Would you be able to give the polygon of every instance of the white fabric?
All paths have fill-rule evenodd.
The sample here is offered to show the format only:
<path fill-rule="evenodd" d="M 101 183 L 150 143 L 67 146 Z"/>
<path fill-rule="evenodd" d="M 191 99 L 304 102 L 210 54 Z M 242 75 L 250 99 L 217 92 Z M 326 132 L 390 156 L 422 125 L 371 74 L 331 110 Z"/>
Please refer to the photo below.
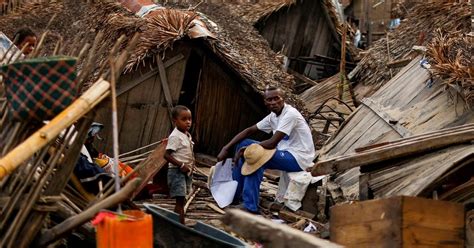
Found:
<path fill-rule="evenodd" d="M 213 197 L 220 208 L 223 208 L 231 204 L 235 195 L 236 189 L 237 191 L 238 182 L 232 179 L 232 159 L 226 159 L 224 163 L 218 162 L 214 167 L 214 173 L 211 180 L 210 190 Z"/>
<path fill-rule="evenodd" d="M 137 16 L 142 17 L 146 16 L 146 15 L 155 10 L 161 9 L 165 8 L 158 4 L 149 4 L 151 5 L 146 5 L 141 7 L 141 8 L 136 14 Z"/>
<path fill-rule="evenodd" d="M 194 144 L 191 137 L 189 133 L 184 133 L 175 128 L 172 132 L 168 138 L 168 142 L 165 150 L 173 150 L 172 157 L 178 161 L 182 163 L 186 163 L 186 164 L 194 162 L 193 147 Z M 170 163 L 169 164 L 170 167 L 177 167 Z"/>
<path fill-rule="evenodd" d="M 301 201 L 304 197 L 307 189 L 309 185 L 323 179 L 326 176 L 312 177 L 310 172 L 301 171 L 301 172 L 282 173 L 279 183 L 278 187 L 278 191 L 276 196 L 276 200 L 289 208 L 294 211 L 298 210 L 302 206 Z"/>
<path fill-rule="evenodd" d="M 300 113 L 293 107 L 287 104 L 285 104 L 281 113 L 279 116 L 272 112 L 257 124 L 258 129 L 267 133 L 279 131 L 284 133 L 287 135 L 277 144 L 277 150 L 289 151 L 295 158 L 299 166 L 304 170 L 309 167 L 312 166 L 315 155 L 315 150 L 310 129 L 306 121 Z"/>
<path fill-rule="evenodd" d="M 24 56 L 21 52 L 4 33 L 0 32 L 0 59 L 4 57 L 4 61 L 0 61 L 0 65 L 6 64 L 8 62 L 12 62 L 18 59 L 22 59 L 25 57 Z M 6 55 L 4 54 L 8 51 Z M 1 75 L 0 78 L 1 80 Z"/>
<path fill-rule="evenodd" d="M 86 145 L 82 145 L 81 150 L 80 152 L 87 157 L 87 160 L 91 163 L 93 163 L 93 161 L 90 154 L 85 146 Z"/>

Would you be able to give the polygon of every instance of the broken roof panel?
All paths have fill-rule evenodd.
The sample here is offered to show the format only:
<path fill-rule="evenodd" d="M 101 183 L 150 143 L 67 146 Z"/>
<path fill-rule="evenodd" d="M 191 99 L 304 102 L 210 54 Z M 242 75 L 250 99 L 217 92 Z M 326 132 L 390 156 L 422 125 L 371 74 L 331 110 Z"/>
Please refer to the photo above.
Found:
<path fill-rule="evenodd" d="M 375 94 L 370 98 L 363 100 L 361 105 L 348 119 L 333 137 L 321 149 L 320 161 L 330 159 L 337 156 L 355 153 L 355 148 L 398 139 L 418 134 L 450 127 L 454 127 L 474 122 L 474 112 L 469 109 L 464 101 L 456 101 L 450 97 L 450 90 L 445 90 L 442 80 L 437 79 L 430 83 L 431 76 L 429 72 L 419 64 L 421 57 L 417 57 Z M 340 183 L 346 195 L 354 197 L 358 194 L 358 182 L 359 168 L 354 168 L 343 173 L 337 177 L 336 182 Z M 450 159 L 446 160 L 448 164 Z"/>

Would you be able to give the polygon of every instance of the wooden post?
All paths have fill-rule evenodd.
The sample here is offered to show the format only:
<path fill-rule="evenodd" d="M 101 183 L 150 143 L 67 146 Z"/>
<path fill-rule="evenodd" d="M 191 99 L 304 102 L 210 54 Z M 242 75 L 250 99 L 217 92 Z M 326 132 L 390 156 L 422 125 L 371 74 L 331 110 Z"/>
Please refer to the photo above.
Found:
<path fill-rule="evenodd" d="M 465 226 L 466 240 L 466 247 L 474 247 L 474 210 L 471 210 L 466 212 L 466 218 L 465 222 L 466 228 Z"/>
<path fill-rule="evenodd" d="M 120 185 L 119 162 L 119 143 L 117 113 L 117 105 L 116 82 L 116 66 L 114 62 L 114 56 L 110 56 L 109 61 L 110 59 L 110 69 L 111 71 L 110 76 L 111 90 L 112 116 L 112 120 L 113 152 L 113 156 L 114 158 L 112 170 L 115 176 L 114 180 L 115 184 L 115 192 L 120 192 Z M 122 213 L 121 205 L 119 203 L 117 211 L 120 213 Z"/>
<path fill-rule="evenodd" d="M 172 106 L 173 108 L 172 98 L 167 79 L 165 67 L 161 58 L 159 54 L 156 57 L 158 66 L 160 79 L 163 91 L 167 105 L 170 118 L 171 121 L 172 119 L 171 112 Z"/>
<path fill-rule="evenodd" d="M 264 218 L 260 217 L 235 209 L 229 209 L 223 217 L 221 221 L 235 232 L 247 239 L 256 241 L 260 243 L 265 247 L 281 248 L 292 247 L 304 248 L 309 247 L 321 247 L 330 248 L 343 247 L 334 243 L 324 240 L 282 224 L 278 224 Z"/>
<path fill-rule="evenodd" d="M 347 24 L 345 23 L 343 23 L 343 31 L 341 45 L 341 52 L 340 71 L 340 82 L 338 85 L 338 98 L 341 100 L 343 100 L 343 95 L 345 80 L 345 62 L 346 62 L 345 58 L 346 52 L 346 44 L 347 28 Z"/>
<path fill-rule="evenodd" d="M 364 173 L 359 176 L 359 200 L 361 201 L 370 199 L 369 198 L 369 187 L 368 183 L 370 176 L 370 174 L 368 173 Z"/>

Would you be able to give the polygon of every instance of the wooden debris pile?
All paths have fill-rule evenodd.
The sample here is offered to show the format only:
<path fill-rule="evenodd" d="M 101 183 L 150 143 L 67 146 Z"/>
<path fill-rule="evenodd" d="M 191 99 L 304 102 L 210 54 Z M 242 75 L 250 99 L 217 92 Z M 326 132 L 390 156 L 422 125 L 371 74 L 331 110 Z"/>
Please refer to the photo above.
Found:
<path fill-rule="evenodd" d="M 121 71 L 133 47 L 138 39 L 135 35 L 128 44 L 122 44 L 124 38 L 119 38 L 111 49 L 107 51 L 110 63 L 101 70 L 97 81 L 76 100 L 55 117 L 45 124 L 41 121 L 21 120 L 12 120 L 6 102 L 2 102 L 0 109 L 0 157 L 0 220 L 2 224 L 0 230 L 0 247 L 28 247 L 35 238 L 38 246 L 45 246 L 57 240 L 88 221 L 98 212 L 102 209 L 112 207 L 126 200 L 137 186 L 139 179 L 135 179 L 120 191 L 107 198 L 97 201 L 93 205 L 78 207 L 68 196 L 65 189 L 77 163 L 78 157 L 85 140 L 94 115 L 93 109 L 109 95 L 110 84 L 103 78 L 113 78 L 117 76 L 113 68 Z M 74 49 L 66 49 L 60 40 L 53 44 L 54 49 L 51 53 L 42 46 L 49 31 L 45 31 L 40 37 L 38 44 L 33 52 L 25 58 L 33 58 L 52 55 L 67 55 L 76 57 L 82 63 L 80 68 L 73 68 L 77 71 L 77 86 L 76 90 L 80 90 L 93 73 L 92 67 L 97 63 L 96 53 L 103 36 L 100 32 L 93 38 L 94 43 L 78 44 L 70 44 Z M 118 54 L 117 50 L 120 45 L 127 47 Z M 13 59 L 8 58 L 8 63 L 19 62 Z M 49 219 L 53 215 L 60 218 Z M 90 230 L 90 226 L 84 228 Z"/>
<path fill-rule="evenodd" d="M 294 212 L 288 209 L 281 204 L 275 202 L 275 195 L 278 189 L 278 177 L 271 171 L 267 171 L 261 185 L 260 194 L 260 204 L 262 216 L 276 223 L 284 223 L 293 228 L 302 231 L 306 229 L 309 234 L 318 237 L 327 238 L 328 234 L 329 226 L 318 221 L 315 214 L 300 210 Z M 220 209 L 214 200 L 207 186 L 207 180 L 211 166 L 215 164 L 215 158 L 205 155 L 199 154 L 195 157 L 199 165 L 193 176 L 193 191 L 188 196 L 186 205 L 187 209 L 186 213 L 187 223 L 191 225 L 197 221 L 201 221 L 226 231 L 230 232 L 227 226 L 223 225 L 221 220 L 227 210 L 233 208 L 230 206 L 225 209 Z M 169 210 L 173 211 L 175 206 L 175 200 L 170 198 L 166 195 L 156 194 L 152 199 L 136 201 L 135 203 L 139 206 L 146 202 L 158 205 Z M 308 228 L 311 224 L 315 228 Z M 250 243 L 252 241 L 245 240 Z"/>
<path fill-rule="evenodd" d="M 397 195 L 432 197 L 433 191 L 441 199 L 464 203 L 471 200 L 473 187 L 469 165 L 473 160 L 474 148 L 470 143 L 474 138 L 474 123 L 412 136 L 407 138 L 356 148 L 355 152 L 331 158 L 323 161 L 319 161 L 313 169 L 313 175 L 340 173 L 359 166 L 362 174 L 358 176 L 359 199 L 364 200 L 372 198 L 384 198 Z"/>
<path fill-rule="evenodd" d="M 367 55 L 362 59 L 354 70 L 349 74 L 349 78 L 353 81 L 359 82 L 360 85 L 367 85 L 372 88 L 365 96 L 371 95 L 391 78 L 400 71 L 401 67 L 390 68 L 389 64 L 393 62 L 402 60 L 412 56 L 411 53 L 413 45 L 419 45 L 426 46 L 436 35 L 435 30 L 439 28 L 444 32 L 457 32 L 465 34 L 471 31 L 471 3 L 466 2 L 460 3 L 433 2 L 429 4 L 423 3 L 416 4 L 413 8 L 409 10 L 406 17 L 394 31 L 388 32 L 386 37 L 376 41 L 371 48 L 367 51 Z"/>

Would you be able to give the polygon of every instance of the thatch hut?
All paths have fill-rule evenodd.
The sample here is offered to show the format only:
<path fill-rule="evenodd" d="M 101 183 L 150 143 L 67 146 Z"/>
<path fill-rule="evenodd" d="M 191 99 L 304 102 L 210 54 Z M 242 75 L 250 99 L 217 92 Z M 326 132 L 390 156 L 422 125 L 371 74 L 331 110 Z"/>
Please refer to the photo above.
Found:
<path fill-rule="evenodd" d="M 337 1 L 327 0 L 322 1 L 294 0 L 280 0 L 257 3 L 229 4 L 227 6 L 234 15 L 242 17 L 245 20 L 254 25 L 269 43 L 273 50 L 287 56 L 289 60 L 289 68 L 295 72 L 306 76 L 313 79 L 318 79 L 330 77 L 339 71 L 339 61 L 341 57 L 341 39 L 343 32 L 344 16 L 343 18 L 342 8 Z M 347 56 L 349 61 L 353 59 L 357 52 L 351 41 L 347 43 Z M 348 66 L 354 66 L 349 63 Z"/>
<path fill-rule="evenodd" d="M 214 155 L 234 135 L 245 127 L 255 123 L 267 113 L 260 95 L 268 84 L 278 85 L 289 91 L 294 83 L 293 77 L 283 71 L 281 60 L 268 46 L 265 40 L 249 25 L 228 16 L 226 12 L 203 5 L 199 7 L 201 12 L 163 8 L 158 18 L 139 18 L 116 3 L 74 4 L 70 1 L 30 4 L 16 12 L 2 17 L 1 25 L 7 34 L 11 35 L 15 28 L 26 24 L 39 32 L 43 31 L 53 15 L 58 14 L 50 25 L 52 43 L 60 37 L 64 38 L 64 44 L 71 44 L 77 34 L 90 43 L 92 35 L 100 31 L 104 33 L 104 46 L 110 46 L 122 35 L 126 35 L 125 42 L 135 33 L 140 33 L 140 41 L 118 82 L 118 115 L 121 152 L 130 151 L 166 137 L 172 128 L 168 113 L 168 103 L 165 96 L 169 93 L 172 104 L 182 104 L 190 107 L 194 115 L 195 124 L 193 134 L 197 144 L 196 151 Z M 109 107 L 106 103 L 98 111 L 96 120 L 106 124 L 105 140 L 102 150 L 110 151 L 112 142 Z M 214 36 L 192 39 L 188 32 L 194 19 L 199 19 Z M 158 62 L 161 59 L 167 73 L 159 73 Z M 290 94 L 290 102 L 298 106 L 302 105 Z M 95 69 L 100 70 L 100 65 Z"/>

